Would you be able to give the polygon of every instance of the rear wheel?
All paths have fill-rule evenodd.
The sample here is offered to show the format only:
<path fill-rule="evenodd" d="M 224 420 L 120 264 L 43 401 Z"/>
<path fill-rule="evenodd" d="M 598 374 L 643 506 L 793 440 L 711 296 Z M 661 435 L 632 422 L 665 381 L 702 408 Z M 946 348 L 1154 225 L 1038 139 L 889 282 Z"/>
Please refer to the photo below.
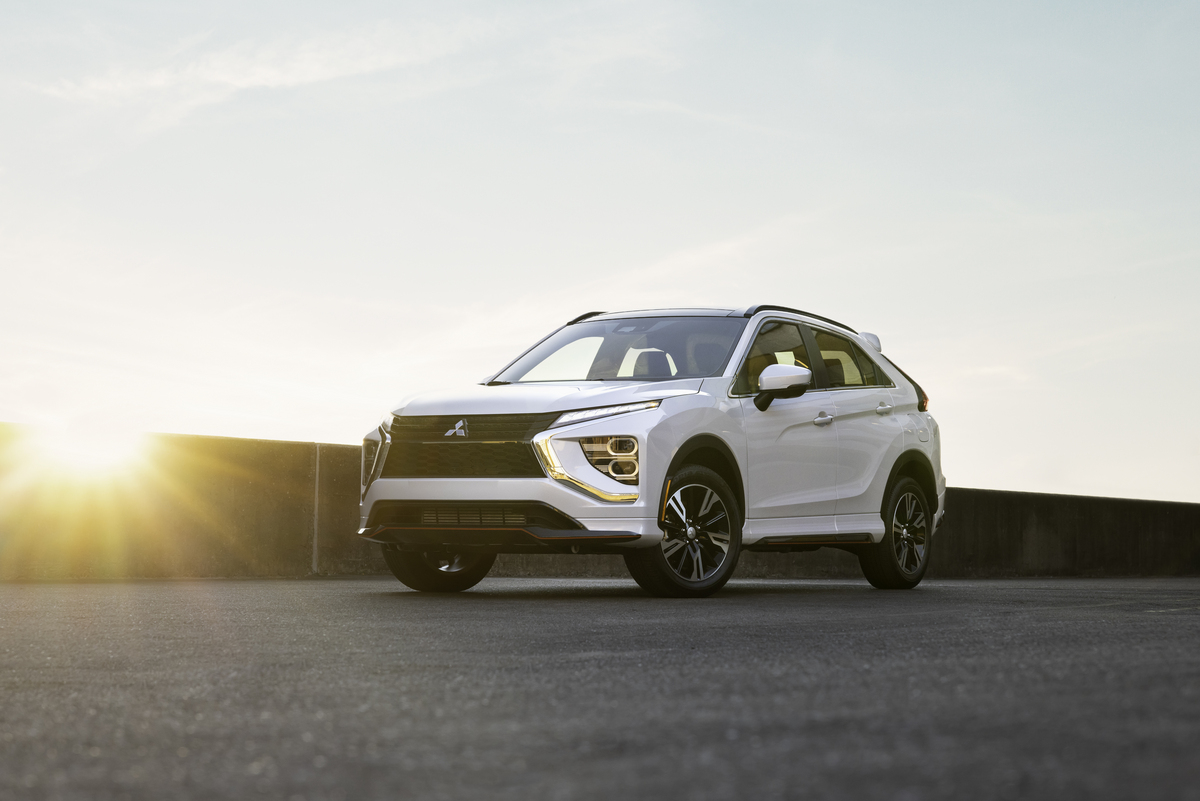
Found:
<path fill-rule="evenodd" d="M 924 492 L 915 480 L 906 477 L 899 480 L 891 490 L 883 519 L 888 528 L 884 538 L 878 543 L 859 550 L 859 562 L 865 577 L 874 587 L 882 589 L 911 589 L 921 582 L 929 564 L 932 527 L 932 517 Z"/>
<path fill-rule="evenodd" d="M 386 562 L 393 575 L 401 582 L 412 589 L 424 592 L 460 592 L 475 586 L 487 575 L 496 558 L 496 554 L 440 553 L 428 553 L 412 551 L 403 551 L 384 545 L 383 554 Z"/>
<path fill-rule="evenodd" d="M 728 484 L 715 471 L 699 466 L 687 466 L 671 477 L 662 525 L 664 536 L 660 545 L 631 552 L 624 556 L 629 573 L 643 589 L 658 597 L 703 597 L 713 594 L 725 584 L 734 571 L 740 551 L 742 522 L 736 499 Z"/>

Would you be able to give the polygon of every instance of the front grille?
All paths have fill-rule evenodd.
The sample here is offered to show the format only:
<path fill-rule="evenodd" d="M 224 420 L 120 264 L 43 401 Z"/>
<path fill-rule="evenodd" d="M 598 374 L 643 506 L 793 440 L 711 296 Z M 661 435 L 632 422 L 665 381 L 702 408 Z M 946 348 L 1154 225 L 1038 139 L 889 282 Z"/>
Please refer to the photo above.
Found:
<path fill-rule="evenodd" d="M 546 476 L 530 444 L 519 442 L 475 442 L 435 443 L 394 441 L 389 450 L 381 475 L 386 478 L 454 478 L 465 477 L 498 478 L 504 477 L 535 478 Z"/>
<path fill-rule="evenodd" d="M 465 425 L 466 439 L 475 442 L 529 442 L 534 436 L 547 428 L 560 416 L 560 412 L 534 414 L 480 415 L 453 415 L 398 417 L 394 419 L 390 431 L 393 440 L 403 440 L 429 442 L 444 442 L 449 439 L 446 435 L 454 430 L 461 420 Z M 464 439 L 451 433 L 454 439 Z"/>
<path fill-rule="evenodd" d="M 515 511 L 507 510 L 501 507 L 486 508 L 431 508 L 422 510 L 420 516 L 421 524 L 426 525 L 498 526 L 524 526 L 526 522 L 526 515 Z"/>
<path fill-rule="evenodd" d="M 473 502 L 419 501 L 382 501 L 375 504 L 371 514 L 371 525 L 410 528 L 515 528 L 536 527 L 559 530 L 578 530 L 583 528 L 580 523 L 554 508 L 539 502 Z"/>
<path fill-rule="evenodd" d="M 394 419 L 390 429 L 392 443 L 381 473 L 384 478 L 543 478 L 545 474 L 530 444 L 533 437 L 550 426 L 560 413 L 544 414 L 401 416 Z"/>

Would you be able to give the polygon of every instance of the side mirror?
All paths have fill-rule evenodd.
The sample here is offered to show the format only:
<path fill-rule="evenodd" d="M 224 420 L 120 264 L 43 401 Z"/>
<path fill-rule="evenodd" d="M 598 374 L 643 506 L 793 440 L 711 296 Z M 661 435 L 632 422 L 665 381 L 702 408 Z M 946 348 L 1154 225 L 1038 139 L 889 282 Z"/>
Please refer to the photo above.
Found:
<path fill-rule="evenodd" d="M 775 398 L 789 398 L 802 396 L 812 382 L 813 372 L 807 368 L 793 365 L 777 365 L 767 365 L 759 376 L 760 391 L 754 398 L 755 407 L 765 412 Z"/>

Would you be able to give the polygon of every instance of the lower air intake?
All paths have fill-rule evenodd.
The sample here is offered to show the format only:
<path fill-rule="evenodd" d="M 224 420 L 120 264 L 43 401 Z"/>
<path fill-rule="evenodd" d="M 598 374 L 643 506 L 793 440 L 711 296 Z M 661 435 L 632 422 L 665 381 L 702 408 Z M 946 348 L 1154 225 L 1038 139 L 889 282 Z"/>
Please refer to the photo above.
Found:
<path fill-rule="evenodd" d="M 520 528 L 535 527 L 560 530 L 574 530 L 583 528 L 582 524 L 558 510 L 544 503 L 529 501 L 514 502 L 380 501 L 375 504 L 370 515 L 370 525 L 425 529 L 446 528 Z"/>

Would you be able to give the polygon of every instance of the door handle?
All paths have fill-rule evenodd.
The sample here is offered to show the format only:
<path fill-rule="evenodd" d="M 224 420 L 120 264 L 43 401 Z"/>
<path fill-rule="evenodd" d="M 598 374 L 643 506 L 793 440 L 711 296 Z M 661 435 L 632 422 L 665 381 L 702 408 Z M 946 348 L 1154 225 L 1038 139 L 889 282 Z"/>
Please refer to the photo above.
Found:
<path fill-rule="evenodd" d="M 834 421 L 834 417 L 829 415 L 822 410 L 813 421 L 814 424 L 818 426 L 826 426 L 830 424 Z"/>
<path fill-rule="evenodd" d="M 894 408 L 894 405 L 888 405 L 881 401 L 879 405 L 875 410 L 877 414 L 881 415 L 885 415 L 891 413 Z"/>

